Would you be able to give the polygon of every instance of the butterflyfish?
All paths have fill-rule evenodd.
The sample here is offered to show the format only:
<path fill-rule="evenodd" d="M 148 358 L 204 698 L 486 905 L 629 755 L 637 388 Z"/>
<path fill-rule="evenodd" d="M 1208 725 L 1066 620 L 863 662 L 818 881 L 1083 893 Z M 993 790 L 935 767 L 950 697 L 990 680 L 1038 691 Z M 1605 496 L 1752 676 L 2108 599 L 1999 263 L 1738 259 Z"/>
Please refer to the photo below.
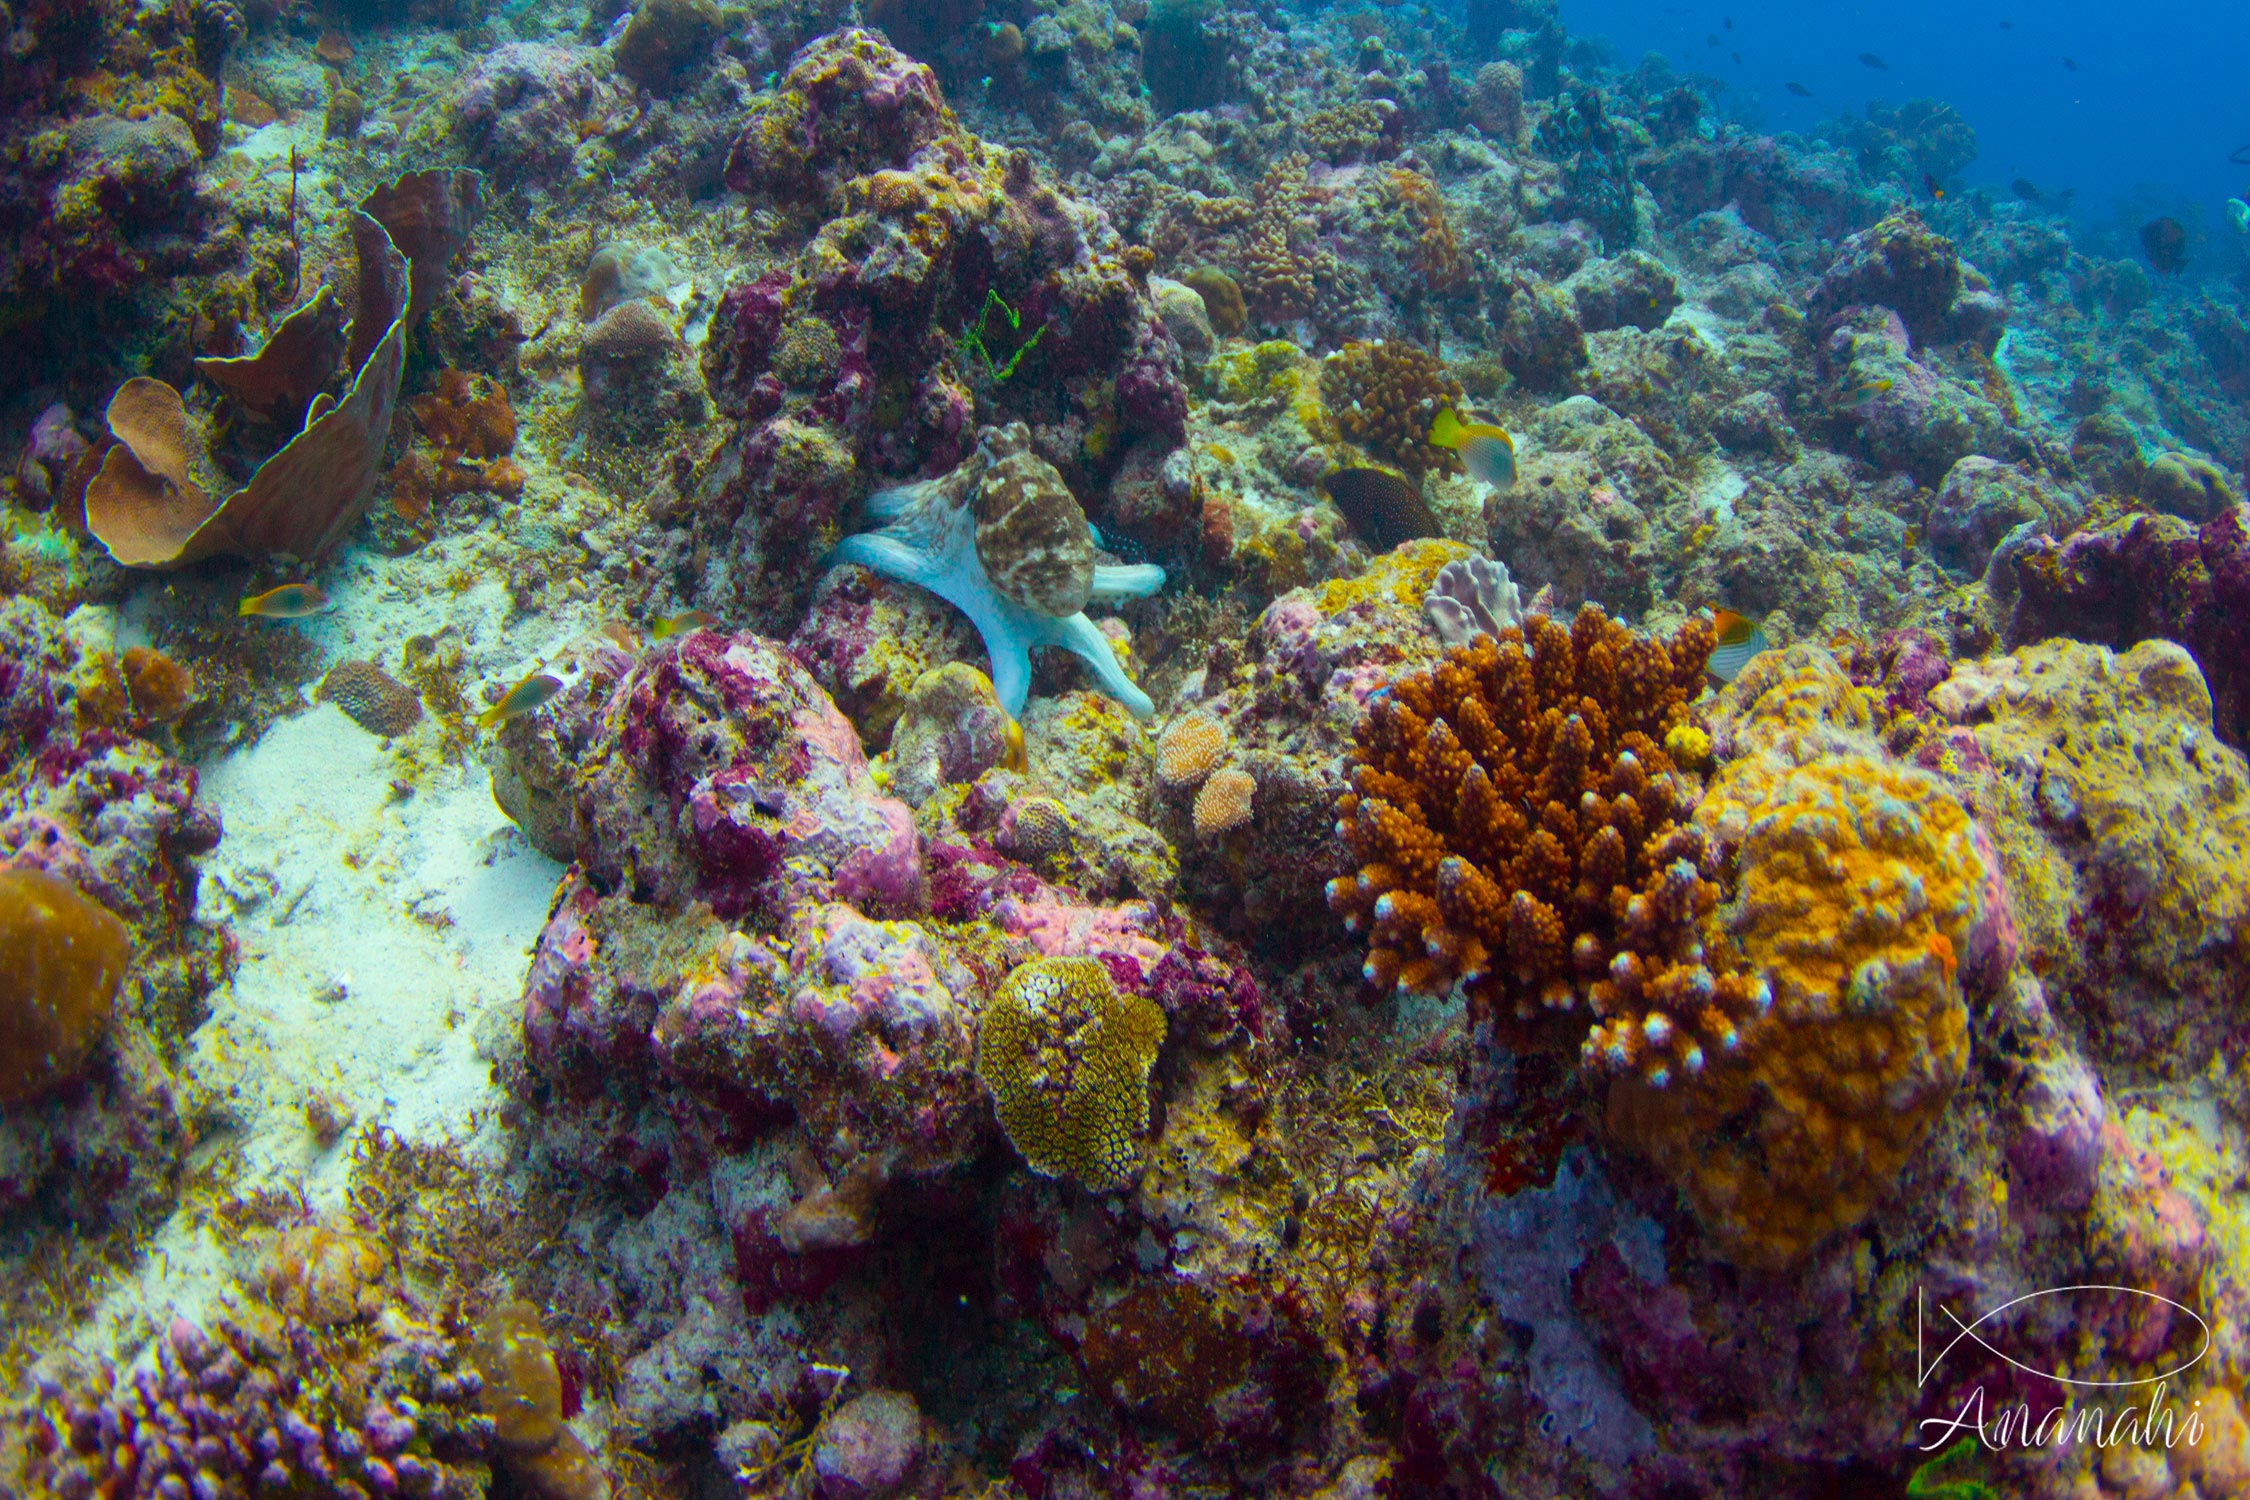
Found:
<path fill-rule="evenodd" d="M 1722 684 L 1733 681 L 1750 659 L 1768 649 L 1768 641 L 1761 627 L 1749 618 L 1730 610 L 1722 608 L 1714 610 L 1714 618 L 1718 628 L 1719 644 L 1708 660 L 1705 671 Z"/>
<path fill-rule="evenodd" d="M 1465 421 L 1451 408 L 1438 412 L 1429 435 L 1431 445 L 1452 449 L 1460 453 L 1467 471 L 1475 478 L 1496 488 L 1507 488 L 1516 476 L 1515 453 L 1512 437 L 1498 425 Z"/>

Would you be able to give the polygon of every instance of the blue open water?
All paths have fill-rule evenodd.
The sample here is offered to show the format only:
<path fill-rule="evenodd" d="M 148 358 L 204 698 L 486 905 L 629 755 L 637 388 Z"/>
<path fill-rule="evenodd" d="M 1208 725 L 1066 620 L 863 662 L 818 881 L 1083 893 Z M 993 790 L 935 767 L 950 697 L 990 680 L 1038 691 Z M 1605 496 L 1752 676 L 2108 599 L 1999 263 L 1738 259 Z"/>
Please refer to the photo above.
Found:
<path fill-rule="evenodd" d="M 2250 187 L 2250 166 L 2229 164 L 2229 154 L 2250 143 L 2250 5 L 2237 0 L 1909 0 L 1893 4 L 1784 0 L 1563 0 L 1560 19 L 1573 35 L 1603 38 L 1627 68 L 1647 51 L 1661 52 L 1680 73 L 1708 73 L 1753 96 L 1770 130 L 1809 132 L 1841 113 L 1860 114 L 1868 101 L 1934 97 L 1951 103 L 1977 131 L 1981 150 L 1962 178 L 2004 194 L 2019 176 L 2052 193 L 2075 187 L 2074 215 L 2084 222 L 2138 221 L 2164 211 L 2213 231 L 2227 229 L 2224 201 Z M 1879 55 L 1890 67 L 1878 72 L 1857 60 L 1862 52 Z M 1810 89 L 1810 99 L 1788 93 L 1791 81 Z"/>

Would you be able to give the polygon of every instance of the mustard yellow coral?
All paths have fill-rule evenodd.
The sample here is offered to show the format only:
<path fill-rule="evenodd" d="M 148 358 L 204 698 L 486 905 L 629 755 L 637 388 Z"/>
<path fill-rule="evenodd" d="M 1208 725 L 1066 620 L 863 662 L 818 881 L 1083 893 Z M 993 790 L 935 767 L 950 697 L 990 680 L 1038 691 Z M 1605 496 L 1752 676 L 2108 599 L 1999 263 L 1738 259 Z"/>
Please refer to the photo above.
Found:
<path fill-rule="evenodd" d="M 1735 855 L 1734 899 L 1717 913 L 1706 938 L 1729 966 L 1761 977 L 1772 999 L 1734 1066 L 1711 1070 L 1691 1089 L 1657 1090 L 1629 1077 L 1611 1090 L 1611 1125 L 1671 1175 L 1724 1253 L 1743 1265 L 1779 1266 L 1871 1212 L 1959 1081 L 1968 1059 L 1967 1015 L 1955 967 L 1979 919 L 1983 869 L 1967 811 L 1933 776 L 1859 756 L 1834 754 L 1797 767 L 1778 757 L 1753 756 L 1731 763 L 1698 809 L 1695 821 Z"/>
<path fill-rule="evenodd" d="M 131 957 L 132 942 L 124 923 L 67 882 L 37 868 L 0 869 L 0 1105 L 22 1104 L 66 1080 L 82 1067 L 109 1023 L 113 1001 Z"/>
<path fill-rule="evenodd" d="M 1047 1176 L 1072 1176 L 1097 1192 L 1125 1186 L 1139 1169 L 1139 1143 L 1149 1123 L 1148 1077 L 1167 1030 L 1163 1010 L 1143 997 L 1119 994 L 1102 963 L 1086 958 L 1043 958 L 1015 968 L 985 1010 L 979 1035 L 977 1071 L 990 1093 L 1002 1128 L 1033 1170 Z"/>

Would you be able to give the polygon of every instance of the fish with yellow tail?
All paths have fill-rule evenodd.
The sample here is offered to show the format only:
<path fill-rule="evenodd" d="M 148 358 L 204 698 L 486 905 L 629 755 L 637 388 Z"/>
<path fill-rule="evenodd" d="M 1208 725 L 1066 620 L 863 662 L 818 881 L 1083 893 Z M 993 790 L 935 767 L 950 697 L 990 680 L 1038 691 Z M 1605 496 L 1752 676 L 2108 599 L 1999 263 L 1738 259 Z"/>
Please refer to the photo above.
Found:
<path fill-rule="evenodd" d="M 1429 442 L 1434 446 L 1452 449 L 1460 453 L 1469 475 L 1496 488 L 1504 489 L 1513 483 L 1516 473 L 1515 450 L 1511 436 L 1499 426 L 1487 423 L 1465 421 L 1451 407 L 1439 411 L 1429 435 Z"/>
<path fill-rule="evenodd" d="M 1719 643 L 1707 661 L 1706 672 L 1721 685 L 1732 682 L 1751 659 L 1769 648 L 1769 643 L 1761 627 L 1749 618 L 1728 609 L 1718 608 L 1713 611 Z"/>
<path fill-rule="evenodd" d="M 571 686 L 581 674 L 579 669 L 556 667 L 543 663 L 520 680 L 477 718 L 478 728 L 490 729 L 537 710 Z"/>
<path fill-rule="evenodd" d="M 699 609 L 690 609 L 658 621 L 649 627 L 648 634 L 651 640 L 659 641 L 700 630 L 716 627 L 720 622 L 715 614 Z"/>
<path fill-rule="evenodd" d="M 335 607 L 319 587 L 311 583 L 292 583 L 243 598 L 238 605 L 238 617 L 286 620 L 305 618 L 332 611 Z"/>

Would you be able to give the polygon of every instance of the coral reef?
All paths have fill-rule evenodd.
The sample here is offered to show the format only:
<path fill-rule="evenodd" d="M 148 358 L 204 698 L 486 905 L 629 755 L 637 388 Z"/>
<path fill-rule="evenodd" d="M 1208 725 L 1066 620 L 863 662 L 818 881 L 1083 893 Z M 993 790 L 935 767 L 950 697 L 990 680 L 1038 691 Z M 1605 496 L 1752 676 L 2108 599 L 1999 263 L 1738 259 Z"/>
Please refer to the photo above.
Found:
<path fill-rule="evenodd" d="M 1149 1123 L 1148 1078 L 1165 1034 L 1164 1011 L 1139 995 L 1119 995 L 1104 965 L 1091 958 L 1042 958 L 1016 968 L 987 1004 L 978 1027 L 977 1074 L 990 1092 L 1000 1125 L 1027 1163 L 1044 1176 L 1071 1176 L 1097 1192 L 1128 1185 L 1138 1167 L 1139 1139 Z"/>
<path fill-rule="evenodd" d="M 21 1 L 0 13 L 0 319 L 12 334 L 0 474 L 0 1493 L 45 1496 L 866 1500 L 947 1495 L 1384 1497 L 2003 1494 L 2028 1500 L 2211 1500 L 2245 1490 L 2250 1078 L 2250 639 L 2250 327 L 2229 224 L 2186 203 L 1987 178 L 1979 94 L 1844 107 L 1827 72 L 1761 122 L 1759 27 L 1628 61 L 1547 0 L 1348 6 L 1172 0 Z M 2183 1442 L 1916 1445 L 1928 1421 L 1978 1409 L 2086 1420 L 2130 1386 Z M 1429 436 L 1445 410 L 1511 434 L 1513 478 L 1488 484 Z M 1917 1328 L 1977 1326 L 1936 1354 Z"/>
<path fill-rule="evenodd" d="M 820 226 L 798 258 L 723 296 L 702 359 L 713 398 L 738 428 L 704 478 L 697 518 L 751 560 L 737 575 L 746 583 L 836 519 L 859 474 L 900 476 L 949 470 L 969 457 L 983 427 L 1027 422 L 1035 450 L 1076 477 L 1106 474 L 1138 438 L 1178 441 L 1187 405 L 1178 348 L 1117 235 L 1096 211 L 1055 189 L 1027 152 L 995 149 L 962 129 L 944 109 L 934 75 L 864 32 L 844 31 L 808 44 L 775 88 L 757 97 L 728 161 L 729 185 L 779 212 L 814 215 Z M 785 332 L 818 318 L 838 353 L 812 389 L 786 386 L 778 367 Z M 807 443 L 834 450 L 811 475 L 792 456 Z M 785 603 L 762 588 L 747 615 Z"/>

